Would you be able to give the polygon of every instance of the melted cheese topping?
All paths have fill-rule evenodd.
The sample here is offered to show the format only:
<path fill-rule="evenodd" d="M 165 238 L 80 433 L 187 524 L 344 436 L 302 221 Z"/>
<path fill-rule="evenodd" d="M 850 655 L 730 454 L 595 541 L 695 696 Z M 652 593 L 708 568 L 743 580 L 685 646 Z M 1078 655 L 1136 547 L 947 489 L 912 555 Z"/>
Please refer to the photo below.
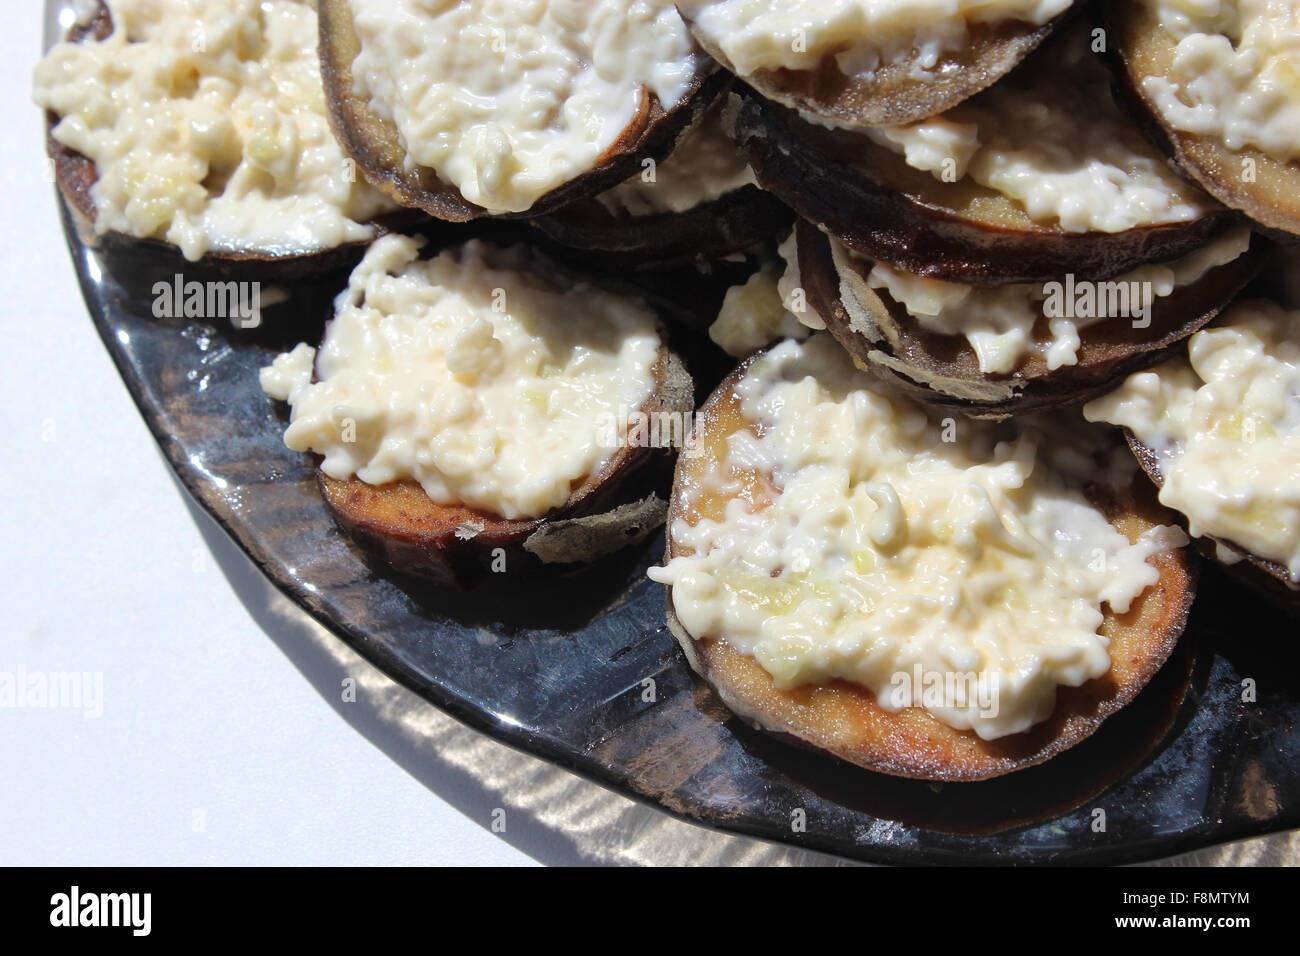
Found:
<path fill-rule="evenodd" d="M 802 343 L 784 341 L 753 363 L 736 388 L 744 418 L 754 426 L 731 435 L 722 461 L 699 493 L 728 498 L 722 521 L 674 522 L 671 540 L 685 551 L 650 576 L 672 586 L 672 604 L 684 627 L 697 640 L 722 639 L 757 660 L 782 689 L 843 679 L 870 688 L 887 710 L 920 705 L 945 723 L 989 739 L 1023 731 L 1052 713 L 1057 686 L 1078 686 L 1110 668 L 1107 639 L 1098 633 L 1105 605 L 1121 614 L 1159 575 L 1147 557 L 1186 540 L 1175 528 L 1154 529 L 1133 545 L 1076 488 L 1089 469 L 1047 442 L 1063 421 L 1003 428 L 968 422 L 949 427 L 921 406 L 874 389 L 829 335 L 819 334 Z M 918 668 L 925 675 L 973 675 L 990 693 L 983 703 L 955 694 L 938 700 L 898 681 Z M 1088 435 L 1070 435 L 1072 446 L 1096 439 Z M 752 500 L 745 488 L 771 487 Z"/>
<path fill-rule="evenodd" d="M 1159 113 L 1173 128 L 1187 133 L 1217 137 L 1231 150 L 1253 147 L 1284 161 L 1300 160 L 1300 10 L 1294 3 L 1271 0 L 1236 0 L 1227 3 L 1204 0 L 1158 0 L 1155 5 L 1160 25 L 1173 36 L 1176 47 L 1168 75 L 1145 77 L 1141 85 Z"/>
<path fill-rule="evenodd" d="M 108 0 L 115 31 L 106 40 L 56 44 L 35 69 L 35 101 L 61 118 L 52 133 L 57 141 L 94 161 L 100 178 L 92 189 L 98 233 L 111 231 L 172 242 L 192 261 L 212 250 L 304 254 L 371 238 L 375 229 L 363 223 L 393 206 L 376 191 L 361 183 L 332 135 L 327 118 L 317 55 L 317 18 L 314 4 L 287 0 Z"/>
<path fill-rule="evenodd" d="M 1187 516 L 1192 535 L 1220 538 L 1287 567 L 1293 582 L 1300 586 L 1300 311 L 1287 311 L 1269 302 L 1244 302 L 1227 311 L 1215 325 L 1192 335 L 1186 355 L 1130 377 L 1119 390 L 1084 407 L 1087 419 L 1123 426 L 1160 455 L 1161 501 Z"/>
<path fill-rule="evenodd" d="M 1016 21 L 1042 25 L 1069 8 L 1073 0 L 782 0 L 681 0 L 678 5 L 704 39 L 720 51 L 742 77 L 766 69 L 814 70 L 829 56 L 846 76 L 869 75 L 882 66 L 914 58 L 919 72 L 933 70 L 944 55 L 964 48 L 969 42 L 971 26 Z"/>
<path fill-rule="evenodd" d="M 1014 201 L 1035 222 L 1073 232 L 1119 232 L 1140 226 L 1193 220 L 1209 212 L 1209 200 L 1196 188 L 1186 184 L 1114 103 L 1110 95 L 1108 73 L 1081 44 L 1072 41 L 1061 50 L 1060 73 L 1025 81 L 1014 75 L 940 116 L 905 127 L 885 127 L 866 132 L 875 142 L 903 157 L 909 166 L 930 173 L 939 181 L 956 182 L 967 178 Z"/>
<path fill-rule="evenodd" d="M 432 168 L 468 200 L 495 212 L 524 212 L 546 193 L 593 168 L 636 117 L 644 90 L 654 93 L 667 110 L 684 100 L 699 63 L 693 42 L 670 0 L 402 0 L 349 0 L 361 49 L 352 66 L 356 89 L 380 116 L 396 125 L 411 164 Z"/>
<path fill-rule="evenodd" d="M 303 344 L 262 372 L 262 388 L 293 407 L 284 442 L 292 449 L 323 454 L 322 471 L 336 479 L 356 478 L 377 486 L 409 477 L 439 504 L 462 504 L 510 519 L 538 517 L 565 504 L 573 490 L 617 452 L 607 438 L 618 415 L 643 406 L 653 393 L 660 345 L 655 316 L 640 303 L 549 273 L 547 263 L 521 247 L 502 251 L 475 240 L 430 259 L 419 259 L 420 240 L 392 235 L 378 240 L 352 275 L 317 355 Z M 318 381 L 310 382 L 313 358 Z"/>
<path fill-rule="evenodd" d="M 636 216 L 663 213 L 681 213 L 718 199 L 731 192 L 756 182 L 753 171 L 723 129 L 720 117 L 723 103 L 718 103 L 708 111 L 697 126 L 686 135 L 666 160 L 657 166 L 647 159 L 641 174 L 600 195 L 598 199 L 611 213 Z"/>
<path fill-rule="evenodd" d="M 1082 330 L 1103 320 L 1149 320 L 1153 302 L 1201 279 L 1211 270 L 1235 260 L 1248 250 L 1252 233 L 1244 227 L 1225 234 L 1203 248 L 1169 264 L 1146 264 L 1110 280 L 1095 282 L 1065 280 L 1052 283 L 997 286 L 973 286 L 913 275 L 877 262 L 867 277 L 868 285 L 884 291 L 924 328 L 942 335 L 963 335 L 978 357 L 980 371 L 986 374 L 1011 374 L 1033 353 L 1040 354 L 1050 370 L 1077 364 Z M 1035 340 L 1035 325 L 1042 320 L 1046 309 L 1049 340 Z M 849 255 L 836 242 L 838 256 Z"/>

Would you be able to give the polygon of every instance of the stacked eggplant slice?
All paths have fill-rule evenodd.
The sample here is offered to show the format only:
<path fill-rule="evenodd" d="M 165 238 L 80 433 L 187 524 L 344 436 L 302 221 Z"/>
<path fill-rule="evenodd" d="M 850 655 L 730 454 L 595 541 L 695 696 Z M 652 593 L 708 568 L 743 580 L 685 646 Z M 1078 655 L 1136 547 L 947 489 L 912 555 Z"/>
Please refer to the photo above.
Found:
<path fill-rule="evenodd" d="M 1286 240 L 1300 234 L 1300 124 L 1300 79 L 1287 52 L 1294 49 L 1297 13 L 1291 3 L 1224 3 L 1220 9 L 1174 0 L 1135 0 L 1106 4 L 1106 28 L 1115 43 L 1112 52 L 1123 98 L 1150 136 L 1175 158 L 1185 174 L 1226 206 L 1247 215 L 1257 227 Z"/>
<path fill-rule="evenodd" d="M 924 399 L 986 417 L 1079 403 L 1116 384 L 1121 377 L 1211 320 L 1258 271 L 1261 245 L 1231 212 L 1179 176 L 1110 99 L 1107 72 L 1089 48 L 1093 35 L 1081 24 L 1054 37 L 1017 71 L 962 105 L 907 127 L 887 127 L 864 133 L 821 128 L 752 94 L 738 109 L 735 132 L 763 184 L 794 206 L 806 224 L 798 230 L 798 253 L 804 286 L 816 312 L 862 367 L 885 376 Z"/>
<path fill-rule="evenodd" d="M 937 781 L 977 781 L 1039 764 L 1086 738 L 1142 691 L 1171 656 L 1193 604 L 1200 551 L 1292 608 L 1300 604 L 1300 311 L 1287 281 L 1298 261 L 1275 242 L 1300 233 L 1300 22 L 1292 5 L 1264 2 L 1009 0 L 681 0 L 536 0 L 105 0 L 40 64 L 36 80 L 60 189 L 95 237 L 162 249 L 251 278 L 350 272 L 328 322 L 261 372 L 264 391 L 289 407 L 285 444 L 315 457 L 324 507 L 373 558 L 403 574 L 455 590 L 597 561 L 667 526 L 665 562 L 648 573 L 668 588 L 668 624 L 691 665 L 741 719 L 874 771 Z M 712 342 L 670 320 L 707 311 Z M 722 382 L 697 411 L 694 381 Z"/>
<path fill-rule="evenodd" d="M 841 128 L 864 129 L 915 122 L 943 112 L 984 89 L 1015 68 L 1073 12 L 1070 0 L 1017 5 L 1034 10 L 1029 18 L 997 17 L 997 4 L 989 4 L 994 16 L 965 25 L 963 42 L 936 51 L 919 44 L 899 49 L 896 55 L 884 58 L 879 50 L 854 51 L 874 25 L 865 5 L 844 5 L 836 12 L 819 3 L 768 4 L 690 0 L 677 4 L 701 45 L 720 63 L 769 100 Z M 816 43 L 809 50 L 808 27 L 816 25 L 832 34 L 824 50 Z"/>

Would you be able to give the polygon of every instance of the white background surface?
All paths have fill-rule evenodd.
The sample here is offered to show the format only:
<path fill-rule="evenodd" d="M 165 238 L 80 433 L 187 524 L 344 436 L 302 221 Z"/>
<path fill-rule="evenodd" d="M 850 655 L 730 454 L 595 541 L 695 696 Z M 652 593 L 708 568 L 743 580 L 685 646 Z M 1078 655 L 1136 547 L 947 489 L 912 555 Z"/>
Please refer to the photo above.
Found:
<path fill-rule="evenodd" d="M 42 116 L 30 103 L 31 71 L 40 48 L 40 4 L 11 3 L 0 45 L 3 199 L 0 214 L 0 412 L 6 423 L 0 448 L 0 533 L 4 564 L 0 585 L 0 670 L 103 673 L 103 714 L 96 719 L 68 710 L 0 708 L 0 864 L 306 864 L 666 862 L 789 863 L 823 859 L 693 827 L 614 795 L 468 731 L 383 678 L 336 641 L 294 614 L 174 482 L 85 314 L 63 241 L 44 159 Z M 362 689 L 355 705 L 339 701 L 342 677 L 355 676 Z M 506 808 L 506 834 L 491 832 L 492 811 Z"/>

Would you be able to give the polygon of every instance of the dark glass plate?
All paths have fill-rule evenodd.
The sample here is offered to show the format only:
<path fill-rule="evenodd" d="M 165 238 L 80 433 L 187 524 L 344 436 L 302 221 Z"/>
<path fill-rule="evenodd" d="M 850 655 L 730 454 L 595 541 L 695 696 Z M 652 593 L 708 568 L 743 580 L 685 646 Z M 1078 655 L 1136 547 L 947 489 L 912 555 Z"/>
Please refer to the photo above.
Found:
<path fill-rule="evenodd" d="M 282 446 L 283 414 L 258 388 L 257 371 L 281 348 L 318 337 L 332 295 L 346 280 L 340 275 L 293 285 L 288 303 L 268 310 L 262 328 L 244 332 L 222 323 L 153 318 L 153 283 L 171 279 L 178 265 L 153 251 L 92 251 L 78 235 L 65 210 L 65 228 L 90 315 L 148 425 L 185 487 L 280 589 L 388 674 L 476 729 L 678 815 L 722 828 L 869 861 L 896 863 L 1126 862 L 1160 858 L 1222 841 L 1300 826 L 1300 660 L 1295 625 L 1213 571 L 1206 572 L 1188 631 L 1176 655 L 1139 699 L 1083 744 L 1042 766 L 987 783 L 937 786 L 872 774 L 769 738 L 736 721 L 693 677 L 664 624 L 664 589 L 645 580 L 643 570 L 661 554 L 662 538 L 591 570 L 504 589 L 490 585 L 468 595 L 445 594 L 378 570 L 336 529 L 317 492 L 311 460 Z M 1257 702 L 1242 700 L 1245 679 L 1254 680 Z"/>
<path fill-rule="evenodd" d="M 314 341 L 343 275 L 292 284 L 288 303 L 268 310 L 262 328 L 242 332 L 225 323 L 153 318 L 153 284 L 184 270 L 187 279 L 204 278 L 194 267 L 152 250 L 93 250 L 83 241 L 64 206 L 65 232 L 91 317 L 146 422 L 184 486 L 281 590 L 386 673 L 471 726 L 617 790 L 697 822 L 863 860 L 886 863 L 1120 863 L 1160 858 L 1234 839 L 1300 826 L 1300 654 L 1295 625 L 1213 571 L 1205 575 L 1189 629 L 1174 657 L 1140 697 L 1086 742 L 1045 765 L 988 783 L 936 786 L 875 775 L 769 738 L 736 720 L 695 680 L 664 624 L 664 589 L 645 580 L 644 569 L 662 553 L 662 537 L 597 568 L 505 588 L 489 585 L 470 595 L 440 593 L 378 570 L 337 530 L 318 496 L 311 460 L 282 446 L 283 414 L 258 388 L 257 372 L 276 352 L 300 340 Z M 1255 681 L 1256 702 L 1242 699 L 1246 679 Z"/>

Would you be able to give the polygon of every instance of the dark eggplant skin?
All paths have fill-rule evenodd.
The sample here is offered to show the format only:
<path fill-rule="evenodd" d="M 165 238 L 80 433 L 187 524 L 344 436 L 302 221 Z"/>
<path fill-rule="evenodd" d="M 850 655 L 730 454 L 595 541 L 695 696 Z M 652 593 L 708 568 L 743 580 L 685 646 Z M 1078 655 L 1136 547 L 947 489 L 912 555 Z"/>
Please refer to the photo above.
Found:
<path fill-rule="evenodd" d="M 1146 0 L 1104 0 L 1103 21 L 1109 38 L 1106 60 L 1112 71 L 1114 97 L 1134 118 L 1140 129 L 1164 154 L 1171 158 L 1189 182 L 1195 183 L 1221 203 L 1249 218 L 1254 226 L 1276 240 L 1292 243 L 1300 242 L 1300 163 L 1280 161 L 1251 146 L 1235 153 L 1214 137 L 1180 132 L 1165 121 L 1141 89 L 1141 79 L 1150 73 L 1151 60 L 1163 60 L 1172 53 L 1159 45 L 1162 31 Z M 1250 163 L 1254 174 L 1253 182 L 1242 175 L 1244 164 Z"/>
<path fill-rule="evenodd" d="M 152 258 L 160 276 L 194 272 L 215 277 L 269 282 L 319 277 L 355 266 L 373 239 L 346 243 L 329 249 L 299 253 L 270 252 L 255 250 L 210 250 L 197 263 L 186 259 L 176 246 L 164 240 L 138 237 L 116 232 L 106 232 L 93 240 L 109 257 L 136 258 L 142 252 Z M 56 184 L 75 216 L 80 228 L 89 233 L 97 216 L 91 191 L 99 177 L 93 160 L 57 141 L 51 133 L 59 120 L 57 114 L 46 112 L 46 144 Z M 88 39 L 103 40 L 113 32 L 113 25 L 109 8 L 100 1 L 92 18 L 71 28 L 65 40 L 75 43 Z M 372 223 L 378 236 L 390 231 L 415 228 L 428 218 L 413 210 L 401 209 L 380 216 Z"/>
<path fill-rule="evenodd" d="M 1211 321 L 1262 268 L 1268 241 L 1255 235 L 1246 254 L 1211 271 L 1199 281 L 1155 301 L 1149 328 L 1137 330 L 1129 323 L 1099 322 L 1083 330 L 1078 364 L 1050 371 L 1040 359 L 1032 360 L 1011 376 L 989 376 L 980 372 L 974 350 L 960 337 L 927 332 L 886 294 L 867 289 L 863 280 L 846 287 L 828 238 L 812 225 L 802 221 L 796 226 L 801 280 L 810 307 L 823 318 L 829 331 L 847 349 L 857 366 L 878 376 L 918 400 L 977 418 L 994 418 L 1079 405 L 1114 389 L 1129 375 L 1161 360 L 1167 351 Z M 964 397 L 928 384 L 947 380 L 955 390 L 967 391 Z M 876 301 L 846 304 L 845 295 L 869 297 Z M 864 324 L 872 317 L 892 327 L 887 331 Z M 854 263 L 863 277 L 871 269 L 871 262 Z"/>
<path fill-rule="evenodd" d="M 1144 263 L 1173 260 L 1199 247 L 1240 220 L 1236 213 L 1220 207 L 1194 221 L 1141 227 L 1118 233 L 1072 233 L 1027 222 L 1019 229 L 977 220 L 957 210 L 953 192 L 961 184 L 945 184 L 907 166 L 900 158 L 860 135 L 818 127 L 742 88 L 734 117 L 733 137 L 751 163 L 760 184 L 790 206 L 802 218 L 816 224 L 857 253 L 921 276 L 980 285 L 1014 284 L 1048 281 L 1070 272 L 1087 281 L 1109 279 Z"/>
<path fill-rule="evenodd" d="M 918 122 L 950 109 L 988 87 L 1015 68 L 1052 34 L 1087 4 L 1077 1 L 1071 8 L 1041 26 L 1015 21 L 975 26 L 971 32 L 971 43 L 963 50 L 944 56 L 924 80 L 915 75 L 915 59 L 882 67 L 871 77 L 845 75 L 829 57 L 815 70 L 774 69 L 757 71 L 743 79 L 763 96 L 786 107 L 817 116 L 843 129 L 862 129 Z M 737 72 L 724 53 L 683 16 L 697 41 L 711 56 L 733 74 Z"/>
<path fill-rule="evenodd" d="M 875 772 L 918 779 L 951 782 L 987 780 L 1042 763 L 1082 741 L 1137 696 L 1170 657 L 1186 625 L 1195 594 L 1198 567 L 1185 548 L 1154 557 L 1161 578 L 1123 616 L 1108 611 L 1103 631 L 1110 640 L 1111 670 L 1102 677 L 1073 688 L 1058 688 L 1056 708 L 1048 719 L 1021 733 L 985 742 L 969 731 L 959 731 L 914 708 L 894 713 L 883 710 L 870 690 L 840 681 L 817 687 L 779 688 L 756 660 L 743 654 L 723 640 L 695 640 L 675 613 L 671 589 L 667 596 L 667 623 L 691 667 L 743 721 L 789 742 L 823 752 Z M 746 426 L 733 388 L 761 352 L 739 365 L 697 412 L 695 441 L 678 459 L 667 521 L 666 561 L 684 552 L 671 533 L 678 520 L 692 523 L 721 510 L 698 489 L 726 436 Z M 1133 540 L 1154 525 L 1172 523 L 1173 516 L 1156 502 L 1147 482 L 1139 478 L 1130 488 L 1089 485 L 1083 492 L 1117 529 Z"/>
<path fill-rule="evenodd" d="M 592 197 L 636 175 L 647 157 L 661 162 L 672 150 L 681 135 L 693 125 L 731 81 L 710 58 L 701 53 L 689 90 L 681 103 L 668 111 L 650 91 L 643 92 L 639 114 L 590 170 L 544 195 L 528 211 L 493 214 L 464 198 L 456 187 L 442 181 L 432 169 L 421 167 L 409 172 L 403 167 L 406 153 L 395 125 L 381 119 L 354 90 L 351 66 L 360 49 L 347 0 L 319 0 L 320 48 L 322 75 L 331 120 L 337 139 L 371 184 L 403 206 L 420 209 L 435 218 L 452 222 L 463 222 L 491 215 L 497 218 L 532 218 L 550 213 L 576 200 Z"/>
<path fill-rule="evenodd" d="M 680 212 L 662 211 L 638 214 L 612 210 L 598 197 L 575 201 L 554 212 L 531 220 L 535 227 L 560 247 L 581 252 L 584 261 L 602 268 L 623 273 L 660 273 L 751 253 L 787 232 L 793 221 L 793 211 L 773 195 L 751 183 Z M 684 148 L 688 137 L 699 135 L 699 126 L 720 122 L 720 117 L 711 114 L 701 117 L 697 125 L 681 133 L 677 145 Z M 724 103 L 732 84 L 729 80 L 714 103 L 714 111 Z"/>
<path fill-rule="evenodd" d="M 793 220 L 793 212 L 773 195 L 752 185 L 748 185 L 681 213 L 668 212 L 639 215 L 615 215 L 594 199 L 575 202 L 552 214 L 535 219 L 532 224 L 557 243 L 575 249 L 587 251 L 603 262 L 620 263 L 633 271 L 657 271 L 676 268 L 703 259 L 721 259 L 748 250 L 787 229 Z"/>
<path fill-rule="evenodd" d="M 1198 550 L 1208 560 L 1216 562 L 1228 575 L 1289 613 L 1300 616 L 1300 589 L 1291 586 L 1291 579 L 1287 568 L 1278 562 L 1261 557 L 1229 541 L 1205 537 L 1192 539 Z M 1129 447 L 1143 471 L 1157 489 L 1163 488 L 1164 480 L 1160 467 L 1161 455 L 1142 442 L 1128 429 L 1122 429 Z M 1241 560 L 1234 563 L 1223 561 L 1218 554 L 1220 544 L 1241 556 Z M 1185 516 L 1178 516 L 1185 528 L 1187 524 Z"/>

